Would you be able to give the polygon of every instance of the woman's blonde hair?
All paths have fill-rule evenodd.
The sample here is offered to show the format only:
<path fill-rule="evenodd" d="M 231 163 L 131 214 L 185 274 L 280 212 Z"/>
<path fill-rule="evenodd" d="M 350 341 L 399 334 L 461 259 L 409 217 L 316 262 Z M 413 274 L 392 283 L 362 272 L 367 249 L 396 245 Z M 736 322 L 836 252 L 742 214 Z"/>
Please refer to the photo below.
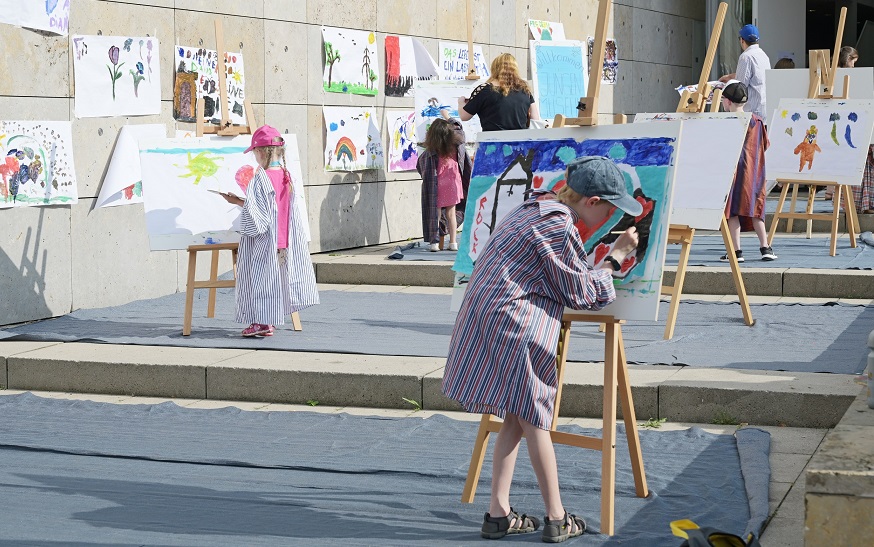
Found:
<path fill-rule="evenodd" d="M 513 91 L 523 91 L 530 95 L 531 93 L 529 87 L 524 79 L 520 76 L 516 59 L 510 53 L 503 53 L 494 58 L 491 64 L 491 75 L 487 82 L 497 91 L 502 95 L 506 96 Z"/>
<path fill-rule="evenodd" d="M 556 192 L 556 196 L 559 201 L 567 205 L 571 205 L 579 202 L 584 196 L 580 194 L 571 188 L 567 185 L 565 185 Z"/>

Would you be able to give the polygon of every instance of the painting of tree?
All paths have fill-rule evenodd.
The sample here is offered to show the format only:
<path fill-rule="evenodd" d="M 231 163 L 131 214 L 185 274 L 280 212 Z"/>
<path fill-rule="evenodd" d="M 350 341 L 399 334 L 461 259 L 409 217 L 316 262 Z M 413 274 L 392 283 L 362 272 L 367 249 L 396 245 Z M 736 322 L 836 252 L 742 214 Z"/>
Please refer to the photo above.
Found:
<path fill-rule="evenodd" d="M 326 65 L 329 67 L 328 86 L 329 88 L 331 86 L 331 82 L 334 63 L 340 60 L 341 58 L 339 50 L 334 50 L 332 43 L 329 42 L 325 42 Z"/>

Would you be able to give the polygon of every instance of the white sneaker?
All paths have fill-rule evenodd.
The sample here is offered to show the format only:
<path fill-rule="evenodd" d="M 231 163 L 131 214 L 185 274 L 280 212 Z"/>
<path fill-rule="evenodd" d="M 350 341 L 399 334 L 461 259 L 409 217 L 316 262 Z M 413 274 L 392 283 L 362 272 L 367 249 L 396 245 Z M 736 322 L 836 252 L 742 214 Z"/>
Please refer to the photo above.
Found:
<path fill-rule="evenodd" d="M 438 243 L 431 243 L 426 246 L 426 249 L 431 252 L 437 252 L 439 251 L 439 247 Z"/>
<path fill-rule="evenodd" d="M 447 247 L 447 250 L 452 251 L 456 251 L 458 250 L 458 246 L 457 242 L 453 243 L 449 243 Z"/>

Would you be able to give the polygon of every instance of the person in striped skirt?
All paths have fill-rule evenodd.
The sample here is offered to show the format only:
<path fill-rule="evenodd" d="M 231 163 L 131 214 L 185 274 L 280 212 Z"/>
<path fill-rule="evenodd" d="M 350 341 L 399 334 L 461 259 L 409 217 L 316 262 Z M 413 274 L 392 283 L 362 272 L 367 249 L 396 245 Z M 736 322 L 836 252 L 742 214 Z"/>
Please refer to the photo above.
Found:
<path fill-rule="evenodd" d="M 482 527 L 481 537 L 494 539 L 515 533 L 533 532 L 539 528 L 539 519 L 516 513 L 509 503 L 510 486 L 521 437 L 525 436 L 530 457 L 547 510 L 542 539 L 546 542 L 559 542 L 583 533 L 586 525 L 581 517 L 568 514 L 561 502 L 555 454 L 550 434 L 557 386 L 556 359 L 563 308 L 600 310 L 616 299 L 612 275 L 638 243 L 638 235 L 633 227 L 618 237 L 612 254 L 597 271 L 589 266 L 583 242 L 575 224 L 579 220 L 592 227 L 602 224 L 617 207 L 637 217 L 643 206 L 628 194 L 624 176 L 611 159 L 591 156 L 576 159 L 567 166 L 566 183 L 557 193 L 540 192 L 509 212 L 492 233 L 472 272 L 452 335 L 443 382 L 443 393 L 461 403 L 469 412 L 495 414 L 504 420 L 495 445 L 490 506 Z"/>
<path fill-rule="evenodd" d="M 319 303 L 317 286 L 303 225 L 307 221 L 294 205 L 295 191 L 290 174 L 285 165 L 285 141 L 275 128 L 265 125 L 253 132 L 251 145 L 245 152 L 253 151 L 259 167 L 246 189 L 246 200 L 232 194 L 221 194 L 230 203 L 242 206 L 240 240 L 237 265 L 235 322 L 250 323 L 242 332 L 243 337 L 264 337 L 273 335 L 276 325 L 282 325 L 289 314 Z"/>

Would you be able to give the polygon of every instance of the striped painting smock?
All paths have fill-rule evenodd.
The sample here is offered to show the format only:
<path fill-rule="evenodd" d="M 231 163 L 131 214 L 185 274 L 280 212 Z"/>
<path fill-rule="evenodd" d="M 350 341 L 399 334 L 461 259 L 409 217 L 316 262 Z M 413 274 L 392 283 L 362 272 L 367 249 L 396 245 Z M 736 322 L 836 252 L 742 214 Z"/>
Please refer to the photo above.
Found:
<path fill-rule="evenodd" d="M 282 261 L 277 251 L 277 206 L 274 187 L 264 169 L 260 167 L 248 187 L 241 217 L 241 239 L 239 244 L 236 287 L 236 322 L 281 325 L 285 323 L 285 317 L 294 312 L 319 303 L 316 281 L 304 230 L 301 223 L 307 221 L 299 216 L 295 207 L 291 207 L 289 218 L 281 220 L 288 223 L 288 247 Z"/>
<path fill-rule="evenodd" d="M 582 239 L 574 225 L 578 217 L 571 208 L 553 199 L 540 200 L 530 199 L 508 213 L 491 236 L 484 250 L 478 257 L 454 327 L 443 382 L 444 393 L 462 404 L 470 412 L 495 414 L 503 418 L 508 411 L 544 430 L 551 426 L 557 384 L 556 365 L 557 347 L 564 308 L 599 310 L 616 299 L 611 274 L 605 270 L 592 270 L 587 261 Z"/>

